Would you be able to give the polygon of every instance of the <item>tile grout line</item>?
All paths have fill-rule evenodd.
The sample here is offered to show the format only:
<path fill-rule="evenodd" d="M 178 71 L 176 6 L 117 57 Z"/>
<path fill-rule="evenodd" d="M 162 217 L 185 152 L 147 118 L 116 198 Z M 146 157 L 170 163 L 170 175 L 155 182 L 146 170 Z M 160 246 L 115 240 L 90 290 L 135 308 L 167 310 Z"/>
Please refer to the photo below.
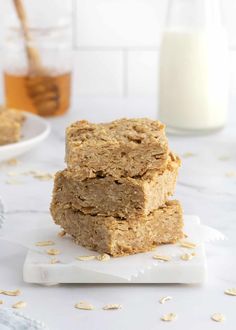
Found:
<path fill-rule="evenodd" d="M 159 51 L 160 47 L 158 46 L 109 46 L 77 46 L 76 43 L 76 32 L 73 31 L 73 35 L 72 40 L 73 51 L 124 51 L 122 50 L 131 51 Z M 74 21 L 72 25 L 72 29 L 76 31 L 76 19 L 75 21 L 72 14 L 72 21 Z M 229 52 L 236 52 L 236 46 L 232 46 L 228 48 Z M 0 44 L 0 53 L 4 48 L 2 44 Z"/>
<path fill-rule="evenodd" d="M 155 46 L 75 46 L 74 50 L 77 51 L 158 51 L 159 49 L 159 47 Z"/>

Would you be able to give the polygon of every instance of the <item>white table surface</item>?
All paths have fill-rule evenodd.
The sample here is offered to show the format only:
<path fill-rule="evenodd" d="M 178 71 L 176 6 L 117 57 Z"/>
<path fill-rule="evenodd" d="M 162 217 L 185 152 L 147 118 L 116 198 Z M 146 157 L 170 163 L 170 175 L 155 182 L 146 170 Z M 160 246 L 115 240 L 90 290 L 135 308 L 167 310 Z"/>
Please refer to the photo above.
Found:
<path fill-rule="evenodd" d="M 20 288 L 24 294 L 20 297 L 1 297 L 7 306 L 18 300 L 25 300 L 28 304 L 24 312 L 45 322 L 51 330 L 77 329 L 90 330 L 150 330 L 166 328 L 177 329 L 222 329 L 233 330 L 236 326 L 236 297 L 224 296 L 224 290 L 236 286 L 236 240 L 235 236 L 236 226 L 236 176 L 227 177 L 228 172 L 236 171 L 236 116 L 232 115 L 227 128 L 221 132 L 203 137 L 170 137 L 170 144 L 173 150 L 181 155 L 186 152 L 195 153 L 193 157 L 183 158 L 183 164 L 177 185 L 176 198 L 181 200 L 186 213 L 199 215 L 203 223 L 214 227 L 226 234 L 229 240 L 206 245 L 209 270 L 209 280 L 203 285 L 186 286 L 182 285 L 62 285 L 51 287 L 25 284 L 22 279 L 22 267 L 26 252 L 24 248 L 8 242 L 0 241 L 0 289 L 9 289 Z M 52 127 L 52 134 L 41 146 L 20 158 L 21 164 L 14 166 L 0 166 L 0 195 L 7 209 L 6 220 L 7 228 L 19 229 L 36 227 L 47 218 L 52 188 L 52 181 L 42 182 L 28 176 L 21 176 L 22 184 L 10 185 L 6 183 L 8 171 L 21 172 L 27 170 L 40 170 L 52 173 L 64 167 L 64 130 L 68 123 L 80 117 L 96 121 L 104 121 L 125 116 L 146 116 L 155 117 L 155 102 L 150 99 L 121 100 L 113 99 L 81 99 L 78 108 L 66 116 L 50 120 Z M 96 310 L 92 311 L 76 310 L 73 306 L 78 301 L 87 301 L 95 305 Z M 161 314 L 175 311 L 179 318 L 170 324 L 164 324 L 160 319 Z M 118 303 L 123 305 L 123 309 L 116 311 L 104 311 L 100 308 L 106 303 Z M 220 312 L 226 315 L 226 322 L 217 324 L 209 319 L 214 312 Z M 166 295 L 171 295 L 173 300 L 163 305 L 159 304 L 159 298 Z M 229 159 L 220 160 L 221 156 Z"/>

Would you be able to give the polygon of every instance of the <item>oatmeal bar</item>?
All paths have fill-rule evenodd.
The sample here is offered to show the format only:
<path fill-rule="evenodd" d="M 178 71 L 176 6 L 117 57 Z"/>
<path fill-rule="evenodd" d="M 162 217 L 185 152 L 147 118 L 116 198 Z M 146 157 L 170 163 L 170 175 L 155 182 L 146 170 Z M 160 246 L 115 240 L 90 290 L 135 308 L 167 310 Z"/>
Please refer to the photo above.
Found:
<path fill-rule="evenodd" d="M 83 213 L 73 208 L 71 204 L 52 203 L 51 208 L 51 213 L 56 224 L 60 225 L 66 232 L 73 237 L 76 243 L 90 249 L 103 253 L 107 253 L 115 257 L 143 252 L 151 250 L 155 247 L 163 243 L 174 243 L 183 237 L 183 225 L 182 210 L 179 201 L 169 201 L 163 206 L 143 218 L 142 221 L 136 217 L 125 220 L 115 217 L 94 216 Z"/>
<path fill-rule="evenodd" d="M 133 177 L 143 175 L 147 170 L 154 169 L 159 169 L 166 166 L 168 155 L 168 143 L 165 134 L 165 126 L 158 121 L 154 121 L 150 119 L 145 118 L 143 119 L 122 119 L 114 121 L 110 123 L 94 124 L 84 121 L 78 121 L 67 128 L 66 135 L 66 161 L 69 168 L 77 168 L 81 179 L 92 177 L 96 177 L 98 172 L 101 176 L 106 175 L 110 175 L 114 177 Z"/>
<path fill-rule="evenodd" d="M 156 209 L 165 203 L 169 196 L 173 195 L 175 188 L 178 171 L 180 164 L 179 158 L 170 153 L 166 168 L 162 170 L 149 170 L 144 176 L 136 178 L 114 178 L 110 176 L 91 178 L 80 180 L 77 176 L 76 171 L 66 169 L 57 173 L 55 177 L 53 200 L 57 203 L 67 203 L 71 202 L 73 208 L 77 209 L 86 214 L 110 216 L 126 218 L 130 215 L 148 215 L 152 210 Z"/>
<path fill-rule="evenodd" d="M 20 111 L 12 109 L 7 109 L 3 107 L 0 107 L 0 145 L 3 145 L 16 142 L 20 139 L 21 133 L 21 128 L 24 121 L 24 115 Z"/>

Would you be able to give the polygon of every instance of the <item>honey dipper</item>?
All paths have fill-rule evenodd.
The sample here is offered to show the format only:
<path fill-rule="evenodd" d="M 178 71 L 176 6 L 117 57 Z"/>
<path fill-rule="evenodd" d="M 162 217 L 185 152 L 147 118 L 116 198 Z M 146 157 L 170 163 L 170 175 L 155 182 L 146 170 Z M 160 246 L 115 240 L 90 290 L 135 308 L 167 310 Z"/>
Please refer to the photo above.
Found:
<path fill-rule="evenodd" d="M 22 0 L 13 0 L 18 17 L 20 21 L 21 26 L 25 43 L 25 48 L 28 60 L 29 66 L 29 73 L 26 79 L 26 86 L 28 94 L 37 110 L 38 114 L 45 116 L 52 115 L 56 113 L 60 105 L 60 95 L 58 86 L 55 82 L 54 78 L 48 75 L 48 71 L 43 67 L 38 49 L 31 46 L 32 42 L 33 41 L 28 27 L 26 14 L 23 5 Z"/>

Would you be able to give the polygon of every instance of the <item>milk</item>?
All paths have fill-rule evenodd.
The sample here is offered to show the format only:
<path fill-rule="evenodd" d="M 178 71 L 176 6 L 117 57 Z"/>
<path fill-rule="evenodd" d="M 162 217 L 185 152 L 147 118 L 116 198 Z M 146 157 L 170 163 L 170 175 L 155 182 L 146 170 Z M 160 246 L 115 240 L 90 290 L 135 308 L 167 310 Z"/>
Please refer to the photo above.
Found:
<path fill-rule="evenodd" d="M 171 128 L 178 130 L 210 130 L 219 128 L 224 126 L 227 118 L 228 98 L 228 59 L 227 40 L 225 30 L 218 26 L 217 29 L 192 29 L 186 30 L 182 29 L 170 29 L 165 31 L 162 40 L 160 52 L 160 71 L 159 118 Z"/>

